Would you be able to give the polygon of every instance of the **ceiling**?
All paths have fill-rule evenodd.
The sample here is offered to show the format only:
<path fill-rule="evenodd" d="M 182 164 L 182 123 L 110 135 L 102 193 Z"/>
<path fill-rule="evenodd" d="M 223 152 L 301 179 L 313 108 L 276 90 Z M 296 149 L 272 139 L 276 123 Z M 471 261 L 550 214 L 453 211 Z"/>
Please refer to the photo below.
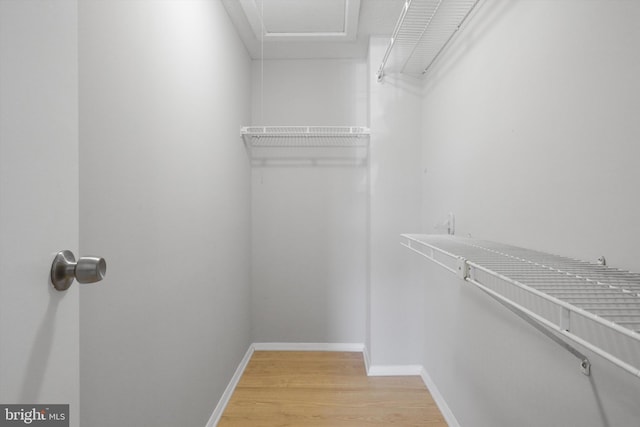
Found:
<path fill-rule="evenodd" d="M 368 40 L 370 36 L 385 36 L 390 37 L 406 0 L 223 0 L 226 9 L 252 58 L 279 59 L 310 58 L 365 58 L 368 50 Z"/>
<path fill-rule="evenodd" d="M 344 33 L 346 29 L 346 16 L 353 12 L 346 7 L 353 7 L 357 2 L 348 2 L 344 0 L 325 0 L 321 2 L 305 0 L 270 0 L 257 2 L 244 2 L 248 4 L 253 4 L 259 7 L 264 6 L 263 16 L 266 36 L 275 34 L 284 35 L 306 35 L 314 33 L 329 34 Z M 255 8 L 256 12 L 260 12 Z"/>

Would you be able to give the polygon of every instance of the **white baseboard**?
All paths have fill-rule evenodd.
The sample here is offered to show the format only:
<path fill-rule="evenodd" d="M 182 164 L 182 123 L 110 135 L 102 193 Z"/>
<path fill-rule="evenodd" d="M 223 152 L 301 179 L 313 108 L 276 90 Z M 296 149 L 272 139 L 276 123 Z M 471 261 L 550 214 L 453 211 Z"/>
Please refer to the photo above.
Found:
<path fill-rule="evenodd" d="M 421 365 L 373 365 L 369 367 L 367 372 L 369 376 L 420 376 L 423 369 Z"/>
<path fill-rule="evenodd" d="M 457 420 L 444 398 L 439 391 L 436 385 L 431 378 L 424 368 L 421 367 L 420 375 L 430 393 L 434 401 L 438 407 L 449 427 L 461 427 Z"/>
<path fill-rule="evenodd" d="M 237 368 L 232 378 L 215 408 L 206 426 L 207 427 L 216 427 L 223 414 L 240 379 L 254 352 L 254 347 L 252 343 L 249 347 L 243 358 Z"/>
<path fill-rule="evenodd" d="M 254 352 L 255 351 L 330 351 L 361 352 L 366 353 L 364 344 L 360 343 L 252 343 L 249 347 L 243 358 L 237 368 L 232 378 L 215 408 L 206 426 L 207 427 L 216 427 L 240 379 Z"/>
<path fill-rule="evenodd" d="M 438 407 L 449 427 L 460 427 L 460 425 L 434 382 L 426 371 L 422 365 L 374 365 L 369 367 L 367 371 L 369 376 L 420 376 L 431 395 L 434 401 Z"/>
<path fill-rule="evenodd" d="M 253 347 L 255 351 L 330 351 L 359 352 L 363 352 L 364 348 L 364 344 L 360 343 L 254 343 Z"/>
<path fill-rule="evenodd" d="M 424 368 L 420 365 L 371 365 L 367 349 L 364 344 L 356 343 L 253 343 L 249 347 L 245 355 L 238 366 L 233 376 L 205 427 L 216 427 L 246 367 L 255 351 L 331 351 L 362 352 L 367 375 L 372 376 L 420 376 L 446 421 L 450 427 L 460 427 L 459 423 L 435 384 Z"/>
<path fill-rule="evenodd" d="M 370 359 L 367 348 L 366 346 L 363 346 L 363 352 L 362 350 L 365 367 L 365 371 L 369 376 L 370 366 Z"/>

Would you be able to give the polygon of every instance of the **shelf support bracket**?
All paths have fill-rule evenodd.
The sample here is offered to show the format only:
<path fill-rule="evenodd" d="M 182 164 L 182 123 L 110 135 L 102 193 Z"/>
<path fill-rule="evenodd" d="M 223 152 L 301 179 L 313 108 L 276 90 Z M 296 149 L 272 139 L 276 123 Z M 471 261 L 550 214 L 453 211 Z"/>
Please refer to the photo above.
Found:
<path fill-rule="evenodd" d="M 478 286 L 487 294 L 506 308 L 508 309 L 537 330 L 573 355 L 580 360 L 580 365 L 581 371 L 585 376 L 590 376 L 590 370 L 591 366 L 590 362 L 586 356 L 570 344 L 559 337 L 535 319 L 517 307 L 509 303 L 490 292 L 487 292 L 484 286 Z"/>
<path fill-rule="evenodd" d="M 469 267 L 466 259 L 460 256 L 457 260 L 456 268 L 458 276 L 462 279 L 465 280 L 469 277 Z"/>

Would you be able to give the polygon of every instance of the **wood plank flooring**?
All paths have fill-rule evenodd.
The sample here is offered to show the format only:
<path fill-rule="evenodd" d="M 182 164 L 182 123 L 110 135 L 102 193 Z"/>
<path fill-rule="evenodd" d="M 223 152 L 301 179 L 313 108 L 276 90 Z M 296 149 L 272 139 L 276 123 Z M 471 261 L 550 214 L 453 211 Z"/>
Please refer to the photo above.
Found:
<path fill-rule="evenodd" d="M 446 427 L 447 425 L 420 377 L 370 377 L 366 375 L 362 354 L 355 352 L 291 352 L 255 351 L 218 425 L 222 427 L 313 426 L 357 427 L 380 426 L 411 426 Z"/>

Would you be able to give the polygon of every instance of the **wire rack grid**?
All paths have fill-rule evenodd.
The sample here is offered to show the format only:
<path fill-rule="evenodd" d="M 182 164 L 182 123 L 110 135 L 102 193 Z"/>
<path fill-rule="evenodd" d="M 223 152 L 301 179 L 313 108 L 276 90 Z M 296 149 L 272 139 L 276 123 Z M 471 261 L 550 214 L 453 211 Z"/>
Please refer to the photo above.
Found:
<path fill-rule="evenodd" d="M 482 240 L 443 235 L 422 235 L 409 234 L 401 236 L 403 245 L 457 274 L 462 278 L 476 285 L 502 302 L 518 309 L 556 333 L 569 339 L 587 348 L 634 375 L 640 376 L 640 283 L 640 274 L 634 273 L 583 261 L 503 244 Z"/>

